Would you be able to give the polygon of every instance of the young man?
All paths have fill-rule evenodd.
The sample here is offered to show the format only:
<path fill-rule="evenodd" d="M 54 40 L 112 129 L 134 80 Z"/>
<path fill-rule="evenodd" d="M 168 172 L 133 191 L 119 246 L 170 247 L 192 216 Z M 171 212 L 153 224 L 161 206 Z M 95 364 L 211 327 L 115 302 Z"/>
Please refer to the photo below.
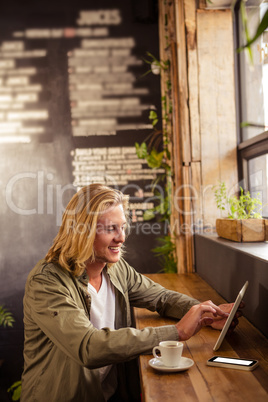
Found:
<path fill-rule="evenodd" d="M 221 328 L 233 304 L 217 306 L 210 301 L 202 303 L 185 295 L 165 289 L 134 270 L 122 257 L 122 250 L 127 226 L 128 198 L 120 192 L 99 184 L 93 184 L 81 189 L 70 201 L 64 213 L 61 226 L 52 246 L 44 260 L 40 261 L 30 273 L 26 284 L 24 302 L 24 314 L 25 336 L 24 354 L 25 364 L 22 380 L 21 402 L 62 402 L 75 401 L 79 402 L 112 400 L 119 401 L 136 400 L 127 387 L 128 381 L 125 375 L 130 373 L 130 365 L 127 369 L 124 364 L 134 359 L 142 353 L 150 353 L 153 347 L 165 340 L 187 340 L 205 325 Z M 133 306 L 157 311 L 160 315 L 172 317 L 180 320 L 177 324 L 140 330 L 131 327 L 131 310 Z"/>

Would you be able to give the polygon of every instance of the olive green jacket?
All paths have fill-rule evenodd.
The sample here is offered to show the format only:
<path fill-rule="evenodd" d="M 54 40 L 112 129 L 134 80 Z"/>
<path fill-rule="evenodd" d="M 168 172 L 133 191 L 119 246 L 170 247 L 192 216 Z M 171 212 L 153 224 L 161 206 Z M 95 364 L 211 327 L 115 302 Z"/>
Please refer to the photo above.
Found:
<path fill-rule="evenodd" d="M 24 325 L 25 329 L 24 360 L 25 364 L 22 379 L 21 402 L 64 402 L 75 401 L 79 402 L 104 401 L 98 370 L 101 366 L 129 361 L 141 354 L 151 352 L 152 348 L 164 340 L 178 340 L 178 333 L 174 325 L 139 330 L 131 327 L 131 307 L 139 307 L 158 312 L 162 316 L 181 318 L 198 301 L 182 294 L 167 290 L 136 271 L 122 259 L 107 270 L 109 277 L 115 288 L 115 331 L 108 328 L 98 330 L 90 323 L 90 312 L 91 298 L 87 291 L 88 277 L 86 273 L 77 279 L 58 265 L 41 260 L 29 274 L 26 284 L 24 300 Z"/>

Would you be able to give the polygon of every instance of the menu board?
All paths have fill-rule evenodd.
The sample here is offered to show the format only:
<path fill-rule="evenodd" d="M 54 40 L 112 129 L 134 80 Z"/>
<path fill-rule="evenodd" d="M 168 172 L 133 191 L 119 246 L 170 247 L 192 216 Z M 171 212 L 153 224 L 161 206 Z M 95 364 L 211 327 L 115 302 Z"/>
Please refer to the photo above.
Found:
<path fill-rule="evenodd" d="M 0 166 L 3 178 L 1 184 L 5 198 L 2 202 L 0 216 L 4 223 L 14 222 L 14 227 L 4 237 L 12 236 L 15 227 L 28 227 L 17 255 L 24 254 L 25 242 L 37 242 L 34 254 L 46 252 L 61 222 L 61 215 L 68 200 L 78 189 L 93 182 L 100 182 L 114 187 L 129 195 L 132 225 L 132 235 L 128 242 L 128 260 L 141 271 L 148 272 L 157 270 L 150 250 L 155 244 L 155 237 L 161 235 L 163 227 L 160 222 L 155 233 L 150 222 L 144 222 L 143 215 L 145 211 L 154 207 L 157 201 L 152 188 L 152 181 L 164 173 L 163 169 L 150 169 L 145 160 L 136 157 L 135 142 L 140 143 L 148 138 L 154 130 L 148 116 L 152 109 L 161 116 L 160 75 L 147 74 L 151 67 L 146 61 L 149 52 L 158 58 L 158 42 L 157 1 L 101 0 L 97 4 L 87 1 L 65 2 L 48 0 L 45 4 L 31 0 L 24 6 L 19 0 L 12 0 L 0 12 Z M 146 244 L 146 250 L 141 260 L 140 255 Z M 37 231 L 39 226 L 43 227 L 42 235 Z M 8 239 L 3 244 L 8 249 Z"/>
<path fill-rule="evenodd" d="M 50 19 L 40 13 L 39 20 L 35 19 L 35 26 L 26 26 L 21 29 L 8 30 L 1 35 L 0 52 L 0 143 L 22 142 L 27 143 L 41 136 L 47 140 L 53 140 L 51 121 L 54 117 L 54 110 L 51 106 L 55 97 L 54 91 L 62 91 L 56 95 L 68 101 L 69 109 L 66 117 L 69 121 L 72 136 L 79 137 L 114 136 L 119 132 L 127 132 L 131 130 L 148 131 L 153 129 L 148 119 L 148 110 L 156 110 L 155 95 L 158 91 L 151 91 L 150 80 L 143 78 L 145 64 L 143 60 L 146 55 L 146 48 L 140 46 L 136 31 L 124 20 L 124 12 L 122 8 L 84 10 L 75 9 L 71 25 L 62 26 L 62 20 L 52 27 Z M 60 86 L 61 77 L 65 77 L 67 92 Z M 159 85 L 158 79 L 153 85 Z"/>

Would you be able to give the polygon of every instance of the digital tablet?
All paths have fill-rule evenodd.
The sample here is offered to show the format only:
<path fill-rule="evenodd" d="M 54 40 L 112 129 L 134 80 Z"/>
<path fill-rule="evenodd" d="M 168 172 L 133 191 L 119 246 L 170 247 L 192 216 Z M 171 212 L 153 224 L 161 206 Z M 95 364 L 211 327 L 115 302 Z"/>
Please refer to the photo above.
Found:
<path fill-rule="evenodd" d="M 223 327 L 215 345 L 213 349 L 214 351 L 218 350 L 221 345 L 224 338 L 229 328 L 231 323 L 240 304 L 244 296 L 246 290 L 248 286 L 248 281 L 246 281 L 239 293 L 236 299 L 232 309 L 225 323 L 224 327 Z"/>

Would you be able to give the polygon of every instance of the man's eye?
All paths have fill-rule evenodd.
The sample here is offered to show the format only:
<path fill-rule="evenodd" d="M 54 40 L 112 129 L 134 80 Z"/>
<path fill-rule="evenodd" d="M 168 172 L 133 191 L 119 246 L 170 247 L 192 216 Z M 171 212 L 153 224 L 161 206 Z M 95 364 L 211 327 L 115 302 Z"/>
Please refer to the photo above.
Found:
<path fill-rule="evenodd" d="M 110 233 L 113 232 L 122 230 L 120 231 L 124 232 L 126 228 L 126 226 L 124 225 L 120 228 L 119 228 L 116 226 L 109 226 L 105 228 L 106 232 Z"/>

